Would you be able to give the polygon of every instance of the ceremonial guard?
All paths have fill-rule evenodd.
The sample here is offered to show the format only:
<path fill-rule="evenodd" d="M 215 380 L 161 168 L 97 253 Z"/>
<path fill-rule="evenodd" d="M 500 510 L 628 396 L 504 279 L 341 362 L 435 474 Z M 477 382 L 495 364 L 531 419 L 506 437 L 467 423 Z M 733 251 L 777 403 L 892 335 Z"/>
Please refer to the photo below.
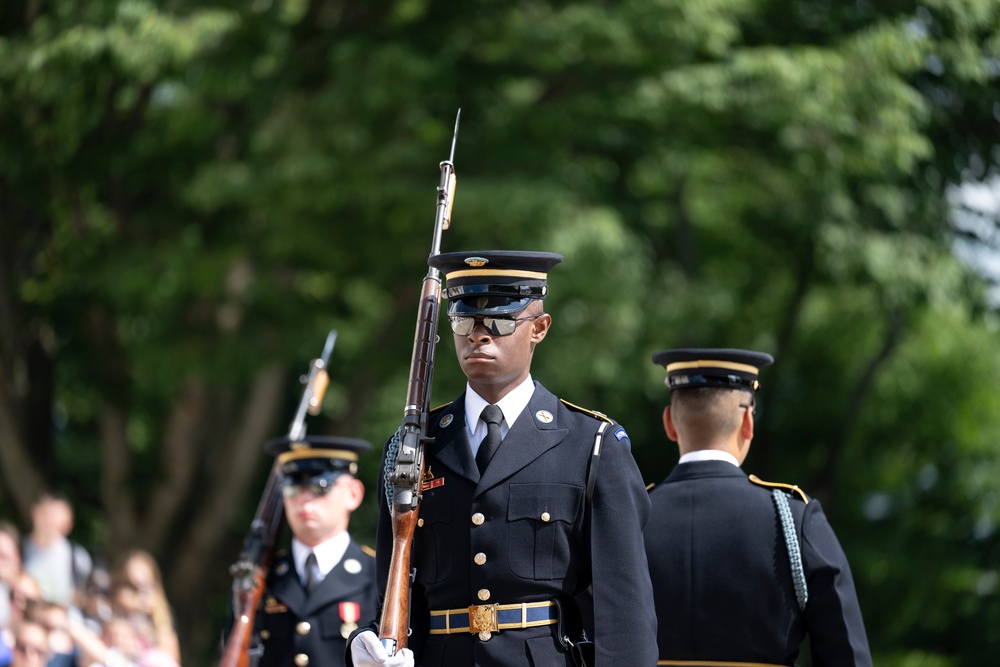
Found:
<path fill-rule="evenodd" d="M 760 368 L 774 362 L 770 354 L 730 349 L 674 349 L 653 354 L 653 361 L 666 369 L 671 402 L 662 415 L 667 436 L 678 443 L 681 457 L 671 474 L 651 490 L 652 514 L 644 533 L 656 604 L 660 665 L 719 667 L 793 665 L 808 633 L 814 667 L 871 666 L 872 660 L 848 561 L 820 505 L 795 486 L 766 482 L 740 470 L 754 434 L 754 408 Z"/>
<path fill-rule="evenodd" d="M 344 665 L 347 639 L 359 624 L 373 618 L 376 608 L 375 560 L 371 551 L 355 542 L 348 533 L 349 516 L 360 505 L 364 495 L 363 484 L 356 478 L 359 454 L 372 449 L 365 441 L 337 437 L 309 436 L 302 442 L 282 438 L 267 442 L 267 451 L 276 455 L 282 472 L 282 491 L 285 516 L 292 532 L 291 549 L 277 558 L 267 579 L 262 608 L 257 615 L 257 646 L 251 653 L 263 652 L 258 667 L 327 667 Z"/>
<path fill-rule="evenodd" d="M 655 622 L 642 531 L 649 515 L 649 501 L 624 428 L 604 415 L 563 402 L 530 376 L 531 357 L 548 333 L 553 319 L 542 306 L 548 291 L 547 274 L 563 257 L 545 252 L 483 251 L 433 255 L 429 263 L 445 274 L 448 312 L 459 364 L 467 378 L 467 388 L 456 400 L 430 413 L 421 504 L 413 549 L 415 578 L 412 589 L 410 647 L 422 667 L 567 667 L 585 662 L 591 667 L 650 666 L 656 663 Z M 414 664 L 385 657 L 373 632 L 363 632 L 351 643 L 355 666 Z M 393 541 L 387 498 L 380 497 L 378 564 L 380 587 L 387 571 Z"/>

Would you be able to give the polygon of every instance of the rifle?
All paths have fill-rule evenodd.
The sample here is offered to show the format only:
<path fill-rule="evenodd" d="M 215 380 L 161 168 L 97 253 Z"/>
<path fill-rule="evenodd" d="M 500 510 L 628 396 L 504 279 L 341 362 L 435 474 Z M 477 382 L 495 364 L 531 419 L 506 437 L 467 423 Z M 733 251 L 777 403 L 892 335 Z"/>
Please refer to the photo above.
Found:
<path fill-rule="evenodd" d="M 425 445 L 432 441 L 426 435 L 434 357 L 442 289 L 439 271 L 431 266 L 422 284 L 408 384 L 408 389 L 402 422 L 389 448 L 386 459 L 386 480 L 390 486 L 388 496 L 392 518 L 393 546 L 380 623 L 380 638 L 389 656 L 406 647 L 409 627 L 411 551 L 420 503 L 420 485 L 424 471 L 423 453 Z M 460 108 L 456 120 L 449 159 L 440 163 L 441 176 L 437 192 L 437 205 L 430 257 L 439 254 L 442 231 L 449 228 L 456 182 L 453 160 L 460 118 Z"/>
<path fill-rule="evenodd" d="M 276 460 L 270 473 L 239 557 L 229 570 L 233 580 L 233 602 L 234 618 L 225 643 L 218 667 L 250 667 L 250 647 L 256 615 L 265 588 L 266 578 L 271 566 L 277 534 L 283 519 L 283 508 L 281 488 L 281 469 Z M 288 432 L 288 439 L 301 441 L 306 435 L 305 414 L 318 415 L 329 380 L 327 365 L 335 343 L 337 332 L 331 329 L 320 357 L 312 359 L 308 376 L 301 376 L 305 389 Z"/>

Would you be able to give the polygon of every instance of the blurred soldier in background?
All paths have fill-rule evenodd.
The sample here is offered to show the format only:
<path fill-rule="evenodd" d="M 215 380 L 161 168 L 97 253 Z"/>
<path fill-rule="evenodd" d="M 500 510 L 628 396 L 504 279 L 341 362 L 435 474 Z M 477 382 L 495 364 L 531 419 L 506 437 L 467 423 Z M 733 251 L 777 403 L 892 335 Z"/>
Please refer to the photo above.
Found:
<path fill-rule="evenodd" d="M 284 513 L 293 535 L 290 552 L 277 558 L 267 580 L 263 607 L 257 615 L 258 643 L 256 651 L 263 650 L 260 667 L 334 667 L 345 664 L 346 640 L 358 626 L 358 621 L 373 619 L 376 609 L 375 564 L 373 553 L 352 540 L 348 532 L 351 513 L 360 506 L 364 496 L 364 484 L 357 478 L 359 454 L 372 449 L 365 441 L 336 437 L 310 436 L 303 442 L 276 439 L 267 444 L 268 451 L 276 455 L 283 474 Z"/>

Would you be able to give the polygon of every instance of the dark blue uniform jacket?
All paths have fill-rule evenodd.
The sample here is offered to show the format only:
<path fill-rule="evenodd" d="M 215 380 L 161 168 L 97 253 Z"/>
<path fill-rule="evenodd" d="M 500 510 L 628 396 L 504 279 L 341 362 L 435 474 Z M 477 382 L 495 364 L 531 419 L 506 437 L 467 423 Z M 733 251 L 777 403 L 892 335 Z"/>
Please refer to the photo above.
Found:
<path fill-rule="evenodd" d="M 848 561 L 817 500 L 806 502 L 795 492 L 788 499 L 798 537 L 808 588 L 808 603 L 803 614 L 797 604 L 787 548 L 770 487 L 752 483 L 741 469 L 727 462 L 707 461 L 678 464 L 664 482 L 651 489 L 652 515 L 644 530 L 659 623 L 658 640 L 661 659 L 739 662 L 793 665 L 805 635 L 809 633 L 814 667 L 871 666 L 867 639 Z"/>
<path fill-rule="evenodd" d="M 258 667 L 335 667 L 345 665 L 346 638 L 360 624 L 364 624 L 374 616 L 376 604 L 375 559 L 352 540 L 342 559 L 310 594 L 304 590 L 290 553 L 276 560 L 268 579 L 263 606 L 257 614 L 259 636 L 264 652 Z"/>
<path fill-rule="evenodd" d="M 652 611 L 652 594 L 641 534 L 649 514 L 649 500 L 623 428 L 611 422 L 604 433 L 595 493 L 589 506 L 585 500 L 586 479 L 601 417 L 566 405 L 536 382 L 533 396 L 504 439 L 481 479 L 471 452 L 465 423 L 464 396 L 432 413 L 427 430 L 436 441 L 425 450 L 425 484 L 412 555 L 416 576 L 411 599 L 412 647 L 422 667 L 572 666 L 569 654 L 556 642 L 555 625 L 503 631 L 484 641 L 474 634 L 427 635 L 429 610 L 455 609 L 490 603 L 505 604 L 558 599 L 573 610 L 573 599 L 592 589 L 593 611 L 583 610 L 583 622 L 595 632 L 596 667 L 649 666 L 656 664 L 655 621 Z M 382 493 L 377 543 L 380 596 L 383 590 L 392 548 L 390 515 Z"/>

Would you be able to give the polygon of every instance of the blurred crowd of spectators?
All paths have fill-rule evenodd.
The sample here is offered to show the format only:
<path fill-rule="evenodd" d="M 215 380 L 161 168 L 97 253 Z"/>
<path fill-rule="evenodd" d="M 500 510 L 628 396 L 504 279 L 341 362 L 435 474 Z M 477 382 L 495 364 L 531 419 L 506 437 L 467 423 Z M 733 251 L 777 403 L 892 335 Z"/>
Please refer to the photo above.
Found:
<path fill-rule="evenodd" d="M 158 565 L 149 552 L 132 550 L 113 570 L 95 561 L 85 549 L 69 540 L 73 525 L 73 508 L 67 500 L 57 494 L 45 493 L 31 508 L 32 531 L 22 536 L 14 525 L 0 520 L 0 667 L 180 667 L 179 645 L 170 608 L 164 592 Z"/>

